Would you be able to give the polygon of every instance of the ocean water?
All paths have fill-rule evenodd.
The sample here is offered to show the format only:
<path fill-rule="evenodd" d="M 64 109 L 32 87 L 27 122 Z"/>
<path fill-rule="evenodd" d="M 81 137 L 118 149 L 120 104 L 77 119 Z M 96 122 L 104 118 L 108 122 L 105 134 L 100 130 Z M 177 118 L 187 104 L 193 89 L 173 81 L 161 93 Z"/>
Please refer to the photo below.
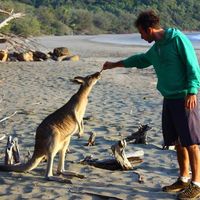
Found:
<path fill-rule="evenodd" d="M 152 44 L 152 43 L 150 44 L 147 42 L 141 39 L 140 34 L 135 33 L 133 34 L 113 34 L 97 35 L 90 38 L 90 41 L 98 42 L 103 43 L 119 44 L 124 45 L 136 45 L 147 46 L 151 46 Z M 197 32 L 193 33 L 185 33 L 188 38 L 189 38 L 193 45 L 195 49 L 200 49 L 200 32 Z"/>

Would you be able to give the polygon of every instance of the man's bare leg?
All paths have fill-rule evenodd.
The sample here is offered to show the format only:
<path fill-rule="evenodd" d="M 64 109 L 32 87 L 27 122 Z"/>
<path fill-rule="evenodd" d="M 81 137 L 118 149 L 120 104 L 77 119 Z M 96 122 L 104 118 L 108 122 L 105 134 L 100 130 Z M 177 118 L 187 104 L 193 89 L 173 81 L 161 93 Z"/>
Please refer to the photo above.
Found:
<path fill-rule="evenodd" d="M 197 145 L 192 145 L 188 147 L 187 146 L 187 150 L 189 155 L 190 164 L 192 173 L 192 181 L 197 182 L 199 182 L 200 184 L 200 153 L 199 146 Z"/>
<path fill-rule="evenodd" d="M 180 177 L 189 177 L 190 163 L 188 151 L 186 147 L 183 147 L 179 144 L 178 144 L 174 147 L 176 147 L 177 154 L 177 158 L 179 166 L 180 172 Z"/>
<path fill-rule="evenodd" d="M 179 166 L 179 171 L 180 169 L 179 175 L 179 179 L 178 177 L 177 181 L 170 185 L 166 186 L 165 186 L 161 189 L 166 192 L 179 192 L 183 190 L 189 186 L 190 182 L 190 178 L 189 171 L 190 167 L 189 156 L 187 148 L 183 147 L 179 144 L 177 144 L 176 146 L 175 144 L 177 155 L 177 159 Z"/>

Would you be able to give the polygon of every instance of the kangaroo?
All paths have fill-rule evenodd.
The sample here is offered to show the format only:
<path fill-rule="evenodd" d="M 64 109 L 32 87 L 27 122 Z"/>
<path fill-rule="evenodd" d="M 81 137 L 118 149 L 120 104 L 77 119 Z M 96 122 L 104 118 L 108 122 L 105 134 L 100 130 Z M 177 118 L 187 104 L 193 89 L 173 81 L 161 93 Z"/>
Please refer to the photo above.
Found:
<path fill-rule="evenodd" d="M 55 180 L 53 176 L 53 164 L 54 158 L 58 152 L 59 154 L 59 161 L 57 171 L 60 174 L 64 174 L 65 170 L 64 166 L 65 154 L 70 142 L 71 136 L 78 131 L 78 135 L 80 136 L 84 133 L 83 118 L 85 112 L 88 101 L 88 96 L 91 92 L 92 88 L 101 77 L 101 72 L 97 72 L 85 77 L 75 77 L 74 82 L 81 84 L 81 85 L 77 93 L 75 93 L 67 103 L 63 106 L 45 118 L 37 128 L 36 131 L 34 151 L 32 157 L 28 162 L 24 164 L 14 165 L 0 165 L 0 171 L 6 171 L 25 172 L 30 171 L 37 167 L 40 162 L 45 158 L 47 159 L 47 167 L 45 177 L 48 180 Z"/>

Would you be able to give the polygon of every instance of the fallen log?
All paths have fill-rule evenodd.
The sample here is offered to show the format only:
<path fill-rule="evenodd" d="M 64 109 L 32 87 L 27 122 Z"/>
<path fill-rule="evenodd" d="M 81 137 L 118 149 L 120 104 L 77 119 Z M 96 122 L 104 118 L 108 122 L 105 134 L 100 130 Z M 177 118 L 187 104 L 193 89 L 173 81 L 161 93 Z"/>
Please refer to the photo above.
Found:
<path fill-rule="evenodd" d="M 93 158 L 89 159 L 86 156 L 86 160 L 85 158 L 84 160 L 80 162 L 81 164 L 93 166 L 101 169 L 110 170 L 122 170 L 122 169 L 119 163 L 113 158 L 101 160 L 91 159 Z M 132 157 L 127 158 L 130 162 L 132 166 L 132 169 L 137 165 L 143 162 L 143 160 L 141 158 L 137 157 Z"/>
<path fill-rule="evenodd" d="M 93 156 L 86 156 L 84 159 L 79 162 L 80 163 L 86 165 L 88 165 L 96 167 L 101 169 L 110 170 L 123 170 L 122 166 L 119 164 L 117 160 L 113 157 L 101 160 L 93 158 Z M 141 158 L 144 154 L 144 152 L 142 151 L 137 151 L 127 155 L 127 158 L 130 163 L 132 167 L 131 169 L 132 169 L 139 164 L 143 162 L 143 159 Z"/>

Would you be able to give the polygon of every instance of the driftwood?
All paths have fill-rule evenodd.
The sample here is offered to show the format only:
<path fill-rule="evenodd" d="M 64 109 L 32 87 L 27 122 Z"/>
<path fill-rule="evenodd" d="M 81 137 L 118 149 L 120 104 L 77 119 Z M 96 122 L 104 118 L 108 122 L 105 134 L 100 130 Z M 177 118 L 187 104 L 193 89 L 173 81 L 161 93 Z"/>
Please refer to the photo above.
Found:
<path fill-rule="evenodd" d="M 86 165 L 90 165 L 101 169 L 110 170 L 122 170 L 122 168 L 118 162 L 117 162 L 115 158 L 106 159 L 100 160 L 91 158 L 93 157 L 91 156 L 87 156 L 86 158 L 79 162 L 82 164 Z M 143 161 L 140 157 L 135 157 L 135 155 L 133 156 L 127 157 L 127 158 L 131 164 L 132 165 L 132 169 Z"/>
<path fill-rule="evenodd" d="M 124 150 L 126 146 L 126 140 L 122 140 L 120 141 L 111 147 L 113 154 L 116 160 L 120 165 L 123 170 L 128 170 L 133 168 L 131 164 L 127 158 L 126 153 L 125 155 L 125 150 Z"/>
<path fill-rule="evenodd" d="M 89 139 L 88 140 L 87 146 L 91 146 L 95 145 L 96 132 L 95 134 L 95 132 L 91 132 L 90 135 Z"/>
<path fill-rule="evenodd" d="M 33 40 L 22 37 L 10 35 L 7 34 L 7 36 L 4 35 L 4 39 L 6 39 L 6 41 L 7 45 L 6 50 L 0 50 L 0 60 L 1 62 L 10 61 L 45 61 L 49 59 L 51 59 L 57 61 L 79 61 L 80 59 L 81 58 L 77 55 L 69 55 L 57 56 L 50 52 L 49 53 L 45 53 L 41 51 L 35 50 L 38 46 L 42 46 Z M 0 35 L 0 44 L 1 42 L 1 33 Z"/>
<path fill-rule="evenodd" d="M 137 132 L 134 133 L 130 136 L 129 136 L 113 145 L 112 146 L 111 148 L 114 156 L 116 160 L 123 170 L 128 170 L 133 169 L 133 166 L 129 160 L 125 152 L 125 148 L 128 142 L 135 140 L 134 141 L 135 144 L 141 144 L 139 143 L 146 144 L 147 144 L 147 131 L 151 129 L 148 125 L 140 125 Z M 142 160 L 138 157 L 134 158 L 133 156 L 131 159 L 133 162 L 135 159 L 137 162 L 139 158 L 142 163 Z"/>
<path fill-rule="evenodd" d="M 21 13 L 14 13 L 12 9 L 10 12 L 0 9 L 0 13 L 8 15 L 9 17 L 4 20 L 0 23 L 0 29 L 5 26 L 8 25 L 9 22 L 14 19 L 20 18 L 25 16 L 25 14 Z"/>
<path fill-rule="evenodd" d="M 4 50 L 2 48 L 0 55 L 0 60 L 1 62 L 10 61 L 42 61 L 46 60 L 50 58 L 57 61 L 62 61 L 66 60 L 73 61 L 79 61 L 80 57 L 77 55 L 72 55 L 66 47 L 58 47 L 53 50 L 53 52 L 49 52 L 49 54 L 44 53 L 37 50 L 38 46 L 42 46 L 43 45 L 37 43 L 34 39 L 29 38 L 29 39 L 20 35 L 1 33 L 0 34 L 0 43 L 5 43 L 6 46 Z M 9 11 L 0 9 L 0 14 L 6 15 L 8 17 L 1 22 L 0 23 L 0 29 L 5 26 L 8 25 L 11 20 L 23 17 L 26 15 L 20 12 L 18 13 L 14 13 L 14 10 Z"/>
<path fill-rule="evenodd" d="M 4 161 L 6 165 L 9 165 L 16 164 L 20 163 L 20 157 L 19 150 L 18 139 L 16 138 L 12 138 L 12 136 L 9 136 L 7 142 L 7 144 L 5 152 L 5 161 Z"/>
<path fill-rule="evenodd" d="M 142 150 L 134 152 L 130 154 L 130 153 L 126 155 L 123 148 L 125 148 L 125 146 L 122 147 L 118 147 L 119 143 L 119 142 L 111 147 L 114 150 L 112 150 L 114 153 L 114 157 L 109 158 L 101 160 L 99 160 L 92 157 L 94 156 L 87 156 L 82 160 L 79 162 L 82 164 L 90 165 L 99 168 L 109 170 L 123 170 L 133 169 L 134 167 L 144 161 L 142 159 L 141 157 L 145 154 L 144 153 Z M 124 163 L 123 158 L 125 157 L 126 162 L 130 164 L 127 164 L 128 168 L 127 169 L 123 166 L 127 166 Z M 121 162 L 122 164 L 122 165 L 120 164 Z M 121 146 L 121 144 L 119 145 Z"/>
<path fill-rule="evenodd" d="M 0 9 L 0 13 L 8 15 L 11 15 L 13 13 L 13 9 L 10 11 L 8 11 Z"/>
<path fill-rule="evenodd" d="M 35 46 L 38 46 L 38 44 L 33 43 L 33 41 L 30 45 L 30 38 L 29 40 L 26 38 L 25 37 L 13 34 L 0 33 L 0 43 L 6 43 L 6 49 L 4 50 L 8 51 L 9 49 L 9 51 L 14 49 L 19 51 L 20 52 L 23 50 L 32 50 L 34 45 L 35 44 Z M 1 22 L 0 23 L 0 29 L 9 24 L 10 22 L 11 21 L 15 19 L 21 18 L 25 16 L 25 14 L 20 12 L 16 13 L 15 14 L 13 9 L 10 11 L 0 9 L 0 14 L 6 15 L 8 17 Z M 2 61 L 4 61 L 3 59 Z"/>
<path fill-rule="evenodd" d="M 147 131 L 151 129 L 151 127 L 150 126 L 146 124 L 147 125 L 140 125 L 137 131 L 133 133 L 129 136 L 125 138 L 126 142 L 131 142 L 135 144 L 145 144 L 149 143 L 147 141 Z"/>
<path fill-rule="evenodd" d="M 25 16 L 25 14 L 18 12 L 20 13 L 14 13 L 14 12 L 13 8 L 11 11 L 8 11 L 0 9 L 0 14 L 3 14 L 9 16 L 1 22 L 0 23 L 0 29 L 9 24 L 10 21 L 14 19 L 20 18 Z M 0 37 L 0 43 L 5 43 L 7 42 L 11 44 L 15 44 L 18 43 L 14 40 L 17 38 L 19 38 L 19 37 L 13 34 L 9 37 L 8 35 L 10 34 L 2 34 L 1 32 Z M 8 50 L 8 47 L 5 49 Z M 12 37 L 13 36 L 15 37 Z"/>
<path fill-rule="evenodd" d="M 3 122 L 12 117 L 16 114 L 17 114 L 17 111 L 14 112 L 14 113 L 9 116 L 6 117 L 0 120 L 0 123 Z"/>
<path fill-rule="evenodd" d="M 8 25 L 9 22 L 14 19 L 20 18 L 26 15 L 22 14 L 23 13 L 12 13 L 9 17 L 2 22 L 0 24 L 0 29 L 5 26 Z"/>
<path fill-rule="evenodd" d="M 131 134 L 131 135 L 111 146 L 112 152 L 115 158 L 111 158 L 102 160 L 94 159 L 90 156 L 81 161 L 80 163 L 85 164 L 91 165 L 102 169 L 113 170 L 120 170 L 118 169 L 125 170 L 129 170 L 133 169 L 133 167 L 139 164 L 144 161 L 140 158 L 144 155 L 144 151 L 138 151 L 134 153 L 127 155 L 126 156 L 125 149 L 125 148 L 128 142 L 136 143 L 138 144 L 142 143 L 143 144 L 147 144 L 147 131 L 151 129 L 152 128 L 148 126 L 150 125 L 140 125 L 137 131 Z M 91 134 L 89 139 L 88 142 L 88 147 L 94 139 L 94 135 Z"/>

